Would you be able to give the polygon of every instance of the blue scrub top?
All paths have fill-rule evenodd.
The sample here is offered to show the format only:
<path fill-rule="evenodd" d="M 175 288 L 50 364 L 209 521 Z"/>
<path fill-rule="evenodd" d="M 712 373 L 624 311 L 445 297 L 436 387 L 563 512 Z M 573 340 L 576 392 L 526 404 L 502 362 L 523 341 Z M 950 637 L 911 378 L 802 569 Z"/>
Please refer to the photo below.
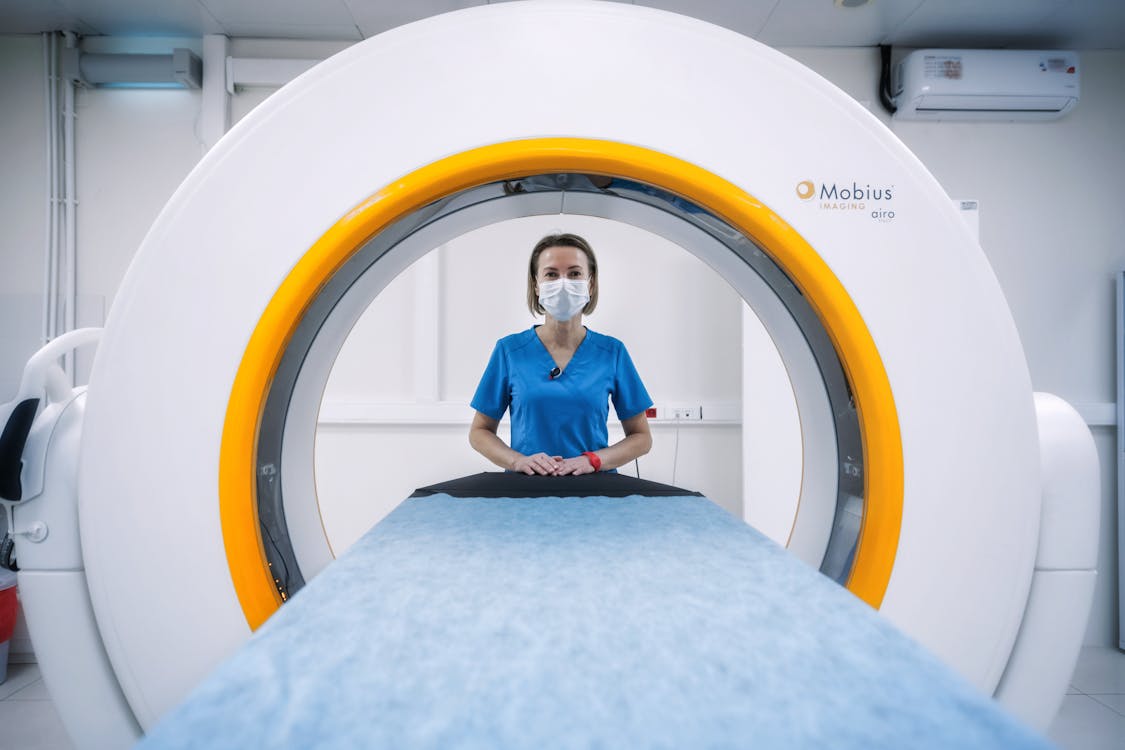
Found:
<path fill-rule="evenodd" d="M 552 380 L 548 374 L 557 366 L 533 328 L 504 337 L 497 342 L 471 405 L 479 412 L 499 421 L 507 409 L 511 409 L 511 448 L 525 455 L 540 453 L 567 458 L 608 447 L 608 401 L 612 399 L 617 415 L 623 420 L 635 416 L 651 406 L 652 402 L 624 345 L 619 340 L 589 330 L 562 374 Z"/>

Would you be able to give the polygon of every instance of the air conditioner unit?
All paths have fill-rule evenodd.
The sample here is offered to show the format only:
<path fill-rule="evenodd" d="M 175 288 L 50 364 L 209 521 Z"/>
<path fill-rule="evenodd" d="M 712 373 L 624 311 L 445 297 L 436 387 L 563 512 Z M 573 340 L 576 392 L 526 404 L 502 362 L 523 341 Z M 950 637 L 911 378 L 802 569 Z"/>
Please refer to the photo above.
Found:
<path fill-rule="evenodd" d="M 1079 97 L 1079 71 L 1078 54 L 1067 51 L 974 50 L 925 49 L 911 52 L 895 66 L 890 85 L 897 111 L 894 118 L 924 120 L 1047 120 L 1059 118 L 1075 107 Z"/>

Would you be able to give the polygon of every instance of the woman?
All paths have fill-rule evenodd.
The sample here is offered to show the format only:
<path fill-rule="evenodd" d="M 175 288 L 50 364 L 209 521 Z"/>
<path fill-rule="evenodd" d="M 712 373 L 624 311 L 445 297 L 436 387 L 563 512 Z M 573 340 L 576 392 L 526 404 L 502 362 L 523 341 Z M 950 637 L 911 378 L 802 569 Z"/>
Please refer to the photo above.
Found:
<path fill-rule="evenodd" d="M 545 323 L 498 340 L 471 404 L 476 411 L 469 435 L 471 446 L 501 468 L 530 475 L 574 475 L 613 470 L 650 451 L 652 441 L 645 410 L 653 404 L 622 342 L 586 329 L 581 317 L 594 311 L 598 298 L 597 260 L 587 241 L 572 233 L 546 236 L 533 249 L 529 263 L 527 302 L 532 315 L 545 314 Z M 625 438 L 608 446 L 607 417 L 610 397 L 624 429 Z M 511 408 L 511 448 L 497 436 L 498 422 Z"/>

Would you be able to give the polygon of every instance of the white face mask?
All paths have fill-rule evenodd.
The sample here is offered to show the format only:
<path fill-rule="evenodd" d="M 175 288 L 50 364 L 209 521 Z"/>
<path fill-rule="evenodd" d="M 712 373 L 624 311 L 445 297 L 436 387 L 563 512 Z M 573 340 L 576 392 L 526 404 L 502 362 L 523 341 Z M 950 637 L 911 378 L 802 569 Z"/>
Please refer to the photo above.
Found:
<path fill-rule="evenodd" d="M 539 302 L 550 316 L 561 322 L 568 321 L 583 309 L 590 299 L 588 282 L 584 279 L 561 279 L 539 283 Z"/>

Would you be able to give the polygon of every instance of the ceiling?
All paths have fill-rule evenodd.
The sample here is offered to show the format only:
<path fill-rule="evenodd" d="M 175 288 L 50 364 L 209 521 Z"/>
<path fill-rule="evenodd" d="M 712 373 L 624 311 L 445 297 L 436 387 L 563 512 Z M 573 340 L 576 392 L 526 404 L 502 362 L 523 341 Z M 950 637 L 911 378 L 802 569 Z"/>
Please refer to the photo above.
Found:
<path fill-rule="evenodd" d="M 635 4 L 675 11 L 719 24 L 776 47 L 833 47 L 890 45 L 910 47 L 956 47 L 1090 49 L 1125 49 L 1125 0 L 871 0 L 859 8 L 840 7 L 860 0 L 638 0 Z M 358 41 L 404 23 L 451 10 L 486 4 L 486 0 L 0 0 L 0 34 L 20 34 L 67 29 L 85 35 L 199 36 L 209 34 L 248 37 Z"/>

